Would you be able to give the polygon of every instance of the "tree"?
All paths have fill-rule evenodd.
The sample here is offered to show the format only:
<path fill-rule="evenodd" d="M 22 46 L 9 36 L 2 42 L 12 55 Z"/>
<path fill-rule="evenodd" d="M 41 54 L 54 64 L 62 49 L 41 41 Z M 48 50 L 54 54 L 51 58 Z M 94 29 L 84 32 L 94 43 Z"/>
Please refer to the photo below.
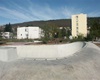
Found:
<path fill-rule="evenodd" d="M 71 30 L 69 29 L 67 29 L 67 35 L 68 39 L 71 34 Z"/>
<path fill-rule="evenodd" d="M 66 36 L 67 40 L 71 34 L 70 29 L 66 27 L 62 27 L 60 30 L 59 28 L 58 37 L 59 38 L 65 39 Z"/>
<path fill-rule="evenodd" d="M 10 23 L 8 24 L 6 24 L 4 30 L 4 32 L 12 32 L 12 27 Z"/>
<path fill-rule="evenodd" d="M 51 41 L 55 39 L 56 38 L 58 38 L 58 31 L 59 33 L 58 28 L 55 24 L 45 24 L 44 28 L 43 26 L 42 29 L 43 30 L 42 33 L 43 36 L 41 37 L 43 42 L 46 43 L 49 41 Z"/>
<path fill-rule="evenodd" d="M 71 42 L 80 41 L 84 41 L 85 39 L 83 34 L 79 33 L 77 36 L 73 37 L 73 40 L 72 38 Z"/>
<path fill-rule="evenodd" d="M 48 30 L 49 31 L 48 27 L 47 26 L 43 26 L 45 27 L 42 27 L 42 31 L 41 35 L 42 33 L 41 40 L 44 42 L 42 43 L 47 43 L 50 38 L 49 34 Z"/>
<path fill-rule="evenodd" d="M 1 34 L 2 30 L 0 30 L 0 40 L 2 37 L 2 32 Z"/>
<path fill-rule="evenodd" d="M 61 34 L 62 36 L 60 37 L 64 38 L 67 34 L 66 28 L 64 26 L 61 30 Z"/>
<path fill-rule="evenodd" d="M 90 32 L 90 36 L 93 38 L 91 39 L 96 39 L 100 38 L 100 25 L 99 21 L 94 21 L 92 25 L 91 24 Z"/>
<path fill-rule="evenodd" d="M 41 38 L 44 44 L 45 43 L 51 42 L 58 43 L 64 41 L 66 41 L 68 38 L 70 34 L 70 30 L 68 29 L 66 28 L 68 27 L 59 27 L 54 24 L 46 24 L 43 28 L 42 26 L 42 31 L 43 29 L 42 35 L 45 35 L 41 37 Z"/>

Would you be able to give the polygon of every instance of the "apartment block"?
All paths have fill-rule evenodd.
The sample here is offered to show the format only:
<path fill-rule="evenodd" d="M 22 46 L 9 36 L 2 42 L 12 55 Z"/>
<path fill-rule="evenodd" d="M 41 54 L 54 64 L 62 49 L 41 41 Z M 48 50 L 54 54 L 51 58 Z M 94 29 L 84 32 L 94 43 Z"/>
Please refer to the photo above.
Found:
<path fill-rule="evenodd" d="M 34 39 L 41 38 L 41 29 L 38 27 L 31 26 L 27 27 L 18 27 L 17 30 L 17 39 Z"/>
<path fill-rule="evenodd" d="M 72 15 L 72 35 L 73 37 L 77 37 L 79 34 L 83 34 L 84 37 L 88 36 L 87 35 L 87 15 L 85 14 L 75 14 L 77 15 Z"/>

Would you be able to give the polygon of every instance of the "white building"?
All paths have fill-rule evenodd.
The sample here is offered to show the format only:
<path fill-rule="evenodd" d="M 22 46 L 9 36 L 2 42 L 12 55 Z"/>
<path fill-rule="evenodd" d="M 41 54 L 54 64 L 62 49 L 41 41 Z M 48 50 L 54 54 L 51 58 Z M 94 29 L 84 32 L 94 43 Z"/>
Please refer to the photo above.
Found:
<path fill-rule="evenodd" d="M 7 39 L 13 38 L 12 37 L 12 33 L 8 32 L 1 32 L 1 34 L 2 38 Z"/>
<path fill-rule="evenodd" d="M 84 37 L 88 36 L 87 35 L 87 15 L 85 14 L 78 14 L 76 15 L 72 15 L 72 36 L 74 37 L 80 34 L 83 34 Z"/>
<path fill-rule="evenodd" d="M 17 39 L 36 39 L 41 38 L 41 29 L 38 27 L 34 27 L 30 26 L 28 27 L 18 27 L 17 30 Z"/>

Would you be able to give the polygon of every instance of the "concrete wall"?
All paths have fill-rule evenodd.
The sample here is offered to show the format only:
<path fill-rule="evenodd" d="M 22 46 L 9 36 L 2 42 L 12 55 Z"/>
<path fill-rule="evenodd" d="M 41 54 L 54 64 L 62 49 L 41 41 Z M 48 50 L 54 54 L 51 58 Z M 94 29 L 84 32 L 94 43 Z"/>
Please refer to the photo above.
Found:
<path fill-rule="evenodd" d="M 41 33 L 40 28 L 38 27 L 28 27 L 28 39 L 33 39 L 42 38 L 40 37 Z"/>
<path fill-rule="evenodd" d="M 12 47 L 0 47 L 0 60 L 3 61 L 9 61 L 16 60 L 18 57 L 16 48 Z"/>
<path fill-rule="evenodd" d="M 77 42 L 68 44 L 52 45 L 25 45 L 21 46 L 23 45 L 17 46 L 18 45 L 14 46 L 11 47 L 16 47 L 18 56 L 20 58 L 29 58 L 44 59 L 53 59 L 67 57 L 73 54 L 79 50 L 82 49 L 82 48 L 84 44 L 83 42 Z"/>
<path fill-rule="evenodd" d="M 27 38 L 28 30 L 27 32 L 27 27 L 18 27 L 17 30 L 17 39 L 26 39 Z"/>

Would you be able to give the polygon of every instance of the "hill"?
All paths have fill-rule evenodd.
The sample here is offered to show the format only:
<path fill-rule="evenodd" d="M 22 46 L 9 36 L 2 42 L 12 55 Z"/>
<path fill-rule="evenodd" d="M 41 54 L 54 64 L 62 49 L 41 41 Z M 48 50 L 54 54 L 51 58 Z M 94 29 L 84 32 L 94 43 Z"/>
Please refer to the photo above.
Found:
<path fill-rule="evenodd" d="M 24 26 L 37 26 L 41 27 L 45 25 L 46 24 L 54 24 L 59 27 L 62 26 L 66 26 L 70 27 L 71 25 L 71 19 L 58 19 L 60 20 L 55 20 L 41 21 L 34 21 L 26 22 L 22 23 L 12 24 L 13 27 Z"/>
<path fill-rule="evenodd" d="M 46 24 L 54 24 L 59 27 L 63 26 L 64 27 L 71 27 L 71 19 L 57 19 L 59 20 L 54 20 L 40 21 L 33 21 L 20 23 L 12 24 L 13 27 L 24 26 L 40 26 L 41 27 L 45 25 Z M 95 22 L 95 20 L 100 22 L 100 17 L 88 17 L 87 22 L 89 27 L 94 20 Z"/>

